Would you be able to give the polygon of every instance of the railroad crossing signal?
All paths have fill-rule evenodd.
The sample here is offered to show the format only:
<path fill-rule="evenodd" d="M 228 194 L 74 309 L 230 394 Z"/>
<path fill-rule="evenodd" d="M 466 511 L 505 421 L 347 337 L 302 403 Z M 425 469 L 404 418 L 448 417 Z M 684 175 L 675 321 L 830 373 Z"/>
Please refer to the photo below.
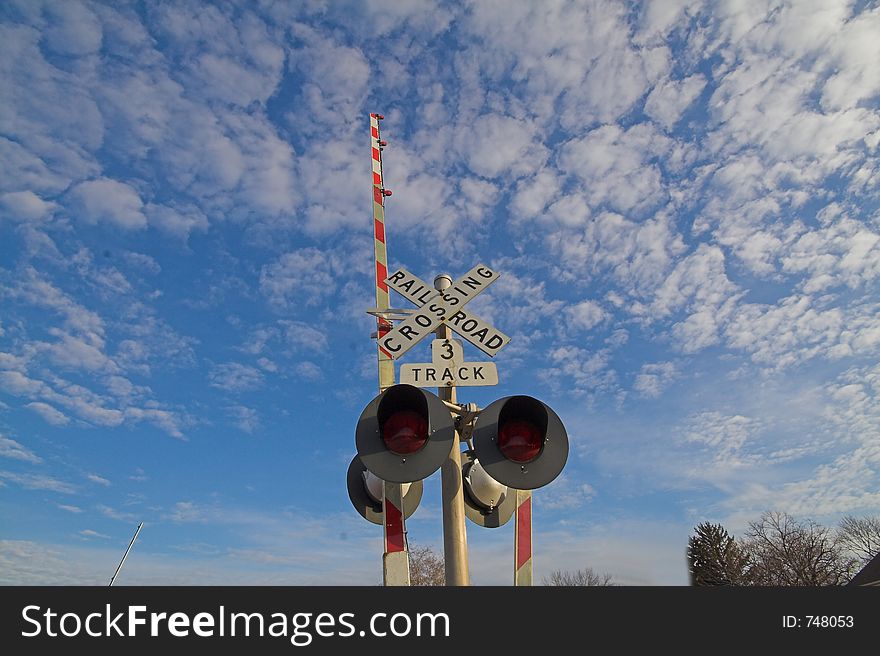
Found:
<path fill-rule="evenodd" d="M 512 396 L 497 400 L 482 410 L 476 420 L 473 431 L 474 454 L 490 477 L 509 487 L 521 490 L 532 490 L 548 484 L 558 476 L 566 462 L 569 449 L 567 434 L 560 418 L 550 407 L 535 398 L 527 396 Z"/>
<path fill-rule="evenodd" d="M 567 461 L 569 447 L 567 434 L 559 417 L 549 406 L 530 396 L 519 395 L 499 399 L 478 412 L 471 431 L 473 451 L 468 458 L 469 474 L 484 482 L 469 481 L 472 500 L 484 510 L 502 506 L 503 486 L 517 490 L 533 490 L 548 484 L 558 476 Z M 465 429 L 464 422 L 455 423 L 448 407 L 435 394 L 408 384 L 396 384 L 375 397 L 361 413 L 356 430 L 356 444 L 360 461 L 366 469 L 385 481 L 407 483 L 423 480 L 439 469 L 452 448 L 456 437 L 456 428 Z M 484 474 L 500 485 L 493 490 Z"/>
<path fill-rule="evenodd" d="M 480 526 L 488 528 L 497 528 L 507 523 L 511 518 L 516 507 L 516 491 L 497 481 L 490 476 L 475 458 L 471 451 L 464 451 L 462 455 L 462 477 L 464 484 L 464 492 L 465 514 L 468 519 Z"/>
<path fill-rule="evenodd" d="M 349 497 L 354 507 L 363 518 L 375 524 L 383 525 L 383 481 L 370 472 L 362 463 L 356 455 L 349 466 L 347 474 L 347 484 Z M 418 507 L 423 493 L 423 481 L 417 481 L 402 485 L 404 517 L 409 518 Z"/>
<path fill-rule="evenodd" d="M 440 467 L 451 451 L 456 437 L 454 422 L 449 410 L 437 396 L 430 392 L 405 384 L 396 384 L 374 398 L 366 407 L 360 416 L 356 430 L 356 444 L 359 458 L 365 467 L 382 480 L 397 483 L 406 483 L 418 481 L 428 477 Z"/>
<path fill-rule="evenodd" d="M 442 322 L 487 354 L 493 356 L 510 341 L 509 337 L 479 317 L 462 309 L 465 305 L 499 277 L 499 273 L 484 265 L 477 265 L 442 293 L 404 269 L 400 269 L 385 280 L 388 285 L 419 307 L 417 311 L 379 339 L 379 346 L 383 353 L 394 359 L 399 358 L 423 338 L 433 333 Z"/>

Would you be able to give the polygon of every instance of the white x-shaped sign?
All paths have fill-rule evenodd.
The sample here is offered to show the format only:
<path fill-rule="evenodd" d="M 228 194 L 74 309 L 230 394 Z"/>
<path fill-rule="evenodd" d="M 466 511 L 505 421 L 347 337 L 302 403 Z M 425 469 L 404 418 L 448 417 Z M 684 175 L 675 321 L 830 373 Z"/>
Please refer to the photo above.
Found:
<path fill-rule="evenodd" d="M 490 356 L 494 355 L 509 342 L 510 338 L 479 317 L 462 309 L 471 300 L 499 277 L 499 273 L 484 265 L 477 265 L 442 293 L 402 268 L 386 279 L 388 285 L 419 307 L 417 311 L 379 339 L 379 346 L 390 358 L 397 359 L 427 335 L 432 334 L 441 323 L 445 322 L 453 330 Z"/>

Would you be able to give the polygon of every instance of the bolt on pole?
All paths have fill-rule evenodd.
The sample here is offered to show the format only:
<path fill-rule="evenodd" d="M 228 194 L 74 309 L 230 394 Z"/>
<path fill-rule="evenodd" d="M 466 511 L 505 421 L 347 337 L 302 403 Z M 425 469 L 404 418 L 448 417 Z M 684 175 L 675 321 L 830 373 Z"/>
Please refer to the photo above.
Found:
<path fill-rule="evenodd" d="M 469 577 L 464 498 L 461 464 L 461 452 L 459 444 L 459 433 L 457 432 L 449 456 L 441 467 L 441 482 L 444 546 L 445 580 L 447 586 L 468 586 L 470 582 Z M 451 403 L 456 403 L 456 388 L 452 386 L 438 387 L 438 395 L 441 400 Z M 435 289 L 442 292 L 451 286 L 452 280 L 450 276 L 443 274 L 436 277 L 434 281 Z M 435 333 L 438 339 L 451 339 L 452 335 L 449 326 L 444 322 L 437 329 Z"/>

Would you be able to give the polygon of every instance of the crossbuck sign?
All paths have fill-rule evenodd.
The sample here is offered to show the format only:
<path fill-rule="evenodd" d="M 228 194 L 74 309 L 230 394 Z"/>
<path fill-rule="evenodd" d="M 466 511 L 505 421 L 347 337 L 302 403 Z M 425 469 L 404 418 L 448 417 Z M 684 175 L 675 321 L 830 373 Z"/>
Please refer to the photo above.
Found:
<path fill-rule="evenodd" d="M 510 341 L 509 337 L 479 317 L 462 309 L 465 305 L 499 277 L 499 273 L 484 265 L 477 265 L 442 292 L 401 268 L 385 280 L 388 285 L 420 308 L 379 340 L 379 346 L 385 354 L 394 359 L 399 358 L 423 338 L 432 333 L 444 322 L 454 331 L 487 354 L 493 356 Z"/>

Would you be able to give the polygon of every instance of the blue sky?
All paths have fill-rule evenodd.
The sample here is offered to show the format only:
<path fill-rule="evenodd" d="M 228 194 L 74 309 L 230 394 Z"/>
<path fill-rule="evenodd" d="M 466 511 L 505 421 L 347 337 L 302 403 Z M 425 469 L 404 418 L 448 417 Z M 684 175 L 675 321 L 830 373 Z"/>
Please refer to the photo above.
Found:
<path fill-rule="evenodd" d="M 107 584 L 139 521 L 146 524 L 118 582 L 132 584 L 374 584 L 381 581 L 381 531 L 353 511 L 344 488 L 357 416 L 377 390 L 373 322 L 364 310 L 373 305 L 369 112 L 382 112 L 390 264 L 429 280 L 443 271 L 457 277 L 482 261 L 503 276 L 469 307 L 513 338 L 497 358 L 499 387 L 462 389 L 458 399 L 482 404 L 511 393 L 533 394 L 555 408 L 570 431 L 571 455 L 562 477 L 535 493 L 535 575 L 590 566 L 628 584 L 685 584 L 685 544 L 696 523 L 716 520 L 736 534 L 767 509 L 834 525 L 842 515 L 880 514 L 880 164 L 880 10 L 875 3 L 839 1 L 497 2 L 12 2 L 0 7 L 0 52 L 0 583 Z M 512 582 L 512 528 L 484 529 L 468 524 L 471 578 L 476 585 Z M 439 479 L 435 474 L 408 526 L 410 541 L 441 550 Z M 403 362 L 429 361 L 428 343 L 408 353 Z M 469 361 L 485 357 L 465 342 Z"/>

